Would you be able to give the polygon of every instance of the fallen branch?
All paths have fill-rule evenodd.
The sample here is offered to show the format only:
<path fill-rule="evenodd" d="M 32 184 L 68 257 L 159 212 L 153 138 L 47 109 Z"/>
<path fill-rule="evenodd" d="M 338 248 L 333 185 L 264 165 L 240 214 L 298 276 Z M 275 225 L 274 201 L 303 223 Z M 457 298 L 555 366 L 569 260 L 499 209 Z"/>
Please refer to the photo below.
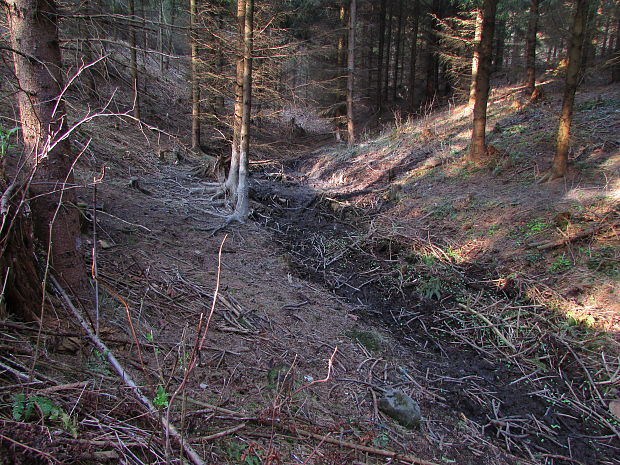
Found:
<path fill-rule="evenodd" d="M 189 443 L 166 418 L 160 418 L 159 412 L 152 403 L 142 392 L 129 373 L 122 366 L 110 350 L 95 334 L 79 311 L 73 304 L 67 294 L 54 277 L 50 275 L 50 280 L 86 333 L 94 345 L 104 354 L 109 362 L 124 382 L 131 390 L 136 399 L 146 408 L 148 413 L 155 422 L 160 421 L 166 432 L 176 440 L 178 444 L 182 446 L 185 452 L 194 465 L 206 465 Z"/>
<path fill-rule="evenodd" d="M 366 446 L 340 440 L 299 429 L 290 429 L 282 425 L 277 425 L 283 427 L 293 433 L 295 433 L 324 442 L 372 454 L 390 458 L 402 462 L 418 465 L 439 465 L 434 462 L 428 461 L 414 456 L 398 454 L 397 452 Z"/>
<path fill-rule="evenodd" d="M 604 229 L 620 226 L 620 220 L 609 223 L 603 223 L 580 232 L 572 236 L 564 237 L 555 241 L 547 241 L 535 243 L 530 245 L 531 247 L 535 247 L 539 250 L 547 250 L 559 247 L 575 241 L 580 240 L 595 234 Z"/>
<path fill-rule="evenodd" d="M 196 439 L 199 439 L 205 441 L 213 440 L 227 435 L 232 434 L 246 427 L 246 423 L 242 423 L 240 424 L 227 430 L 222 431 L 207 436 L 203 436 Z"/>
<path fill-rule="evenodd" d="M 487 317 L 468 306 L 464 304 L 460 303 L 458 305 L 478 317 L 486 323 L 496 334 L 501 341 L 502 341 L 515 352 L 517 351 L 515 347 L 503 334 L 497 327 L 494 323 L 490 321 Z"/>

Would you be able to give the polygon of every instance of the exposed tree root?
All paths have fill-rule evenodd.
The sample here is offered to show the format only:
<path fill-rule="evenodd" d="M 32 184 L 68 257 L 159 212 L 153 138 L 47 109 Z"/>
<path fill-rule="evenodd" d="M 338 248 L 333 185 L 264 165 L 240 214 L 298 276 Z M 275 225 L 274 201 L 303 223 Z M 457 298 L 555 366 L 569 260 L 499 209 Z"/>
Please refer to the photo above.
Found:
<path fill-rule="evenodd" d="M 620 225 L 620 220 L 618 220 L 613 222 L 600 224 L 598 225 L 580 232 L 572 236 L 567 236 L 555 241 L 548 241 L 531 244 L 532 247 L 535 247 L 540 250 L 547 250 L 562 246 L 571 243 L 571 242 L 583 239 L 593 235 L 604 229 L 612 228 Z"/>
<path fill-rule="evenodd" d="M 557 179 L 565 178 L 565 174 L 561 174 L 556 172 L 552 170 L 551 170 L 545 174 L 540 178 L 536 181 L 536 184 L 541 184 L 547 182 L 551 182 Z"/>

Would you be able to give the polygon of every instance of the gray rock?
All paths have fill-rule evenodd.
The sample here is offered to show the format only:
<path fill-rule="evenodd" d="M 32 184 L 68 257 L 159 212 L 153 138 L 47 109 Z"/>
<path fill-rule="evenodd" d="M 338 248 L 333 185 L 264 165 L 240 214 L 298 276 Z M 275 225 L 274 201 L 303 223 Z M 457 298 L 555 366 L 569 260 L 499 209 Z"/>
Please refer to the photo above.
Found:
<path fill-rule="evenodd" d="M 401 390 L 394 389 L 390 389 L 379 399 L 378 404 L 379 409 L 384 413 L 397 421 L 404 426 L 409 427 L 413 427 L 418 426 L 422 418 L 420 407 L 417 402 Z"/>

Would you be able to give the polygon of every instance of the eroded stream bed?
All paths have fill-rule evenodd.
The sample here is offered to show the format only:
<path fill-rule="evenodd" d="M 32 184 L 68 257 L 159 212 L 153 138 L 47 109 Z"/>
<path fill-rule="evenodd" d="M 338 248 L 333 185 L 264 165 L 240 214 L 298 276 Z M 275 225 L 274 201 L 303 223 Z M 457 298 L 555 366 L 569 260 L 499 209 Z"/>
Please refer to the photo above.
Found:
<path fill-rule="evenodd" d="M 335 196 L 328 196 L 291 180 L 286 182 L 259 175 L 256 196 L 269 210 L 262 220 L 285 252 L 292 272 L 304 279 L 326 286 L 356 309 L 354 317 L 371 323 L 392 335 L 397 342 L 414 354 L 415 373 L 401 373 L 434 394 L 437 408 L 448 408 L 478 427 L 488 438 L 508 451 L 539 463 L 618 464 L 620 455 L 619 429 L 600 414 L 600 406 L 589 404 L 588 379 L 579 366 L 577 355 L 558 338 L 541 330 L 537 344 L 520 343 L 519 334 L 506 334 L 479 309 L 497 308 L 514 318 L 544 312 L 541 307 L 524 299 L 510 285 L 500 289 L 492 278 L 492 270 L 441 263 L 441 258 L 418 252 L 405 240 L 383 235 L 375 223 L 382 213 L 348 207 Z M 348 333 L 377 358 L 385 357 L 380 336 Z M 370 381 L 384 387 L 399 380 L 377 378 Z"/>

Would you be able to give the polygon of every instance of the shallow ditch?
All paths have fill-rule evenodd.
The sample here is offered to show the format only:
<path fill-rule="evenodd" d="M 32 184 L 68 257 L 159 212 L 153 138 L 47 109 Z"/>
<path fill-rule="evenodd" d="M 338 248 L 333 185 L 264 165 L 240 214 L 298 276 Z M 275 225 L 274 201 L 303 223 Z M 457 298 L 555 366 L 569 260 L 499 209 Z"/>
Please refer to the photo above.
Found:
<path fill-rule="evenodd" d="M 415 364 L 434 388 L 438 388 L 450 408 L 474 421 L 484 433 L 510 452 L 545 463 L 619 464 L 620 442 L 616 436 L 567 401 L 567 385 L 556 371 L 539 369 L 524 374 L 517 360 L 510 359 L 500 352 L 490 353 L 459 337 L 454 310 L 465 296 L 485 296 L 522 306 L 516 295 L 482 284 L 484 269 L 466 269 L 451 282 L 442 279 L 437 287 L 432 285 L 434 277 L 403 282 L 403 275 L 409 265 L 400 252 L 407 246 L 394 241 L 363 240 L 369 218 L 366 212 L 333 213 L 333 204 L 311 190 L 292 182 L 284 183 L 261 177 L 255 196 L 268 210 L 263 221 L 288 256 L 293 272 L 306 280 L 320 283 L 351 303 L 365 321 L 380 324 L 416 354 Z M 575 368 L 562 373 L 577 390 L 582 377 Z M 555 344 L 552 337 L 542 343 L 550 348 Z M 562 347 L 556 347 L 553 356 L 562 357 Z"/>

